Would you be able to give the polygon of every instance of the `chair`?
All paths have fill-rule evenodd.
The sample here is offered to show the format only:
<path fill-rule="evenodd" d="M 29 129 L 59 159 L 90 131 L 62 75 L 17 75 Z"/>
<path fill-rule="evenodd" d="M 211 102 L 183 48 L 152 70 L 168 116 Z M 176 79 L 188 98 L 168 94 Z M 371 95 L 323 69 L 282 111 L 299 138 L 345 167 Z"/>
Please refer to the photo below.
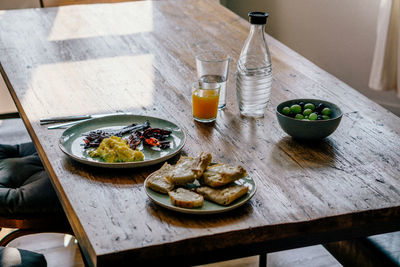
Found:
<path fill-rule="evenodd" d="M 45 257 L 41 254 L 21 249 L 14 248 L 8 247 L 0 247 L 0 266 L 5 267 L 46 267 L 47 263 Z"/>
<path fill-rule="evenodd" d="M 364 267 L 383 266 L 391 267 L 392 266 L 400 266 L 400 230 L 399 232 L 395 232 L 356 239 L 330 243 L 324 245 L 327 250 L 342 264 L 345 266 L 360 266 Z"/>
<path fill-rule="evenodd" d="M 0 114 L 0 120 L 14 118 L 19 118 L 19 113 L 15 112 L 9 112 L 11 113 L 6 113 Z"/>
<path fill-rule="evenodd" d="M 67 233 L 72 235 L 72 231 L 47 174 L 43 167 L 32 143 L 18 145 L 0 145 L 0 228 L 11 228 L 16 229 L 4 237 L 0 242 L 0 246 L 4 246 L 17 237 L 29 234 L 45 232 Z M 15 142 L 14 136 L 27 136 L 26 130 L 19 124 L 16 125 L 12 124 L 0 130 L 0 143 L 8 143 Z M 9 135 L 12 131 L 13 136 Z"/>

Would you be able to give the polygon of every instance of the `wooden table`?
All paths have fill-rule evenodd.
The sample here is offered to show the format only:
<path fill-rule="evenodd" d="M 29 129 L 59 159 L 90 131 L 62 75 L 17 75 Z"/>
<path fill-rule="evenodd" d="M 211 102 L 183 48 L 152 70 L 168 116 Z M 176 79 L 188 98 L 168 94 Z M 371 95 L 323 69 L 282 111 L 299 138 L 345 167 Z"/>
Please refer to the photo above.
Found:
<path fill-rule="evenodd" d="M 71 225 L 91 265 L 99 266 L 162 261 L 194 264 L 351 238 L 400 229 L 400 119 L 272 38 L 268 37 L 273 63 L 273 85 L 270 103 L 263 119 L 248 119 L 240 117 L 235 99 L 235 75 L 236 61 L 249 30 L 249 24 L 214 1 L 185 0 L 73 6 L 56 8 L 4 11 L 0 12 L 0 52 L 1 72 L 55 187 Z M 178 123 L 186 131 L 188 138 L 182 154 L 195 155 L 202 151 L 211 151 L 215 161 L 244 165 L 258 185 L 257 193 L 249 203 L 238 209 L 224 214 L 204 216 L 186 215 L 166 210 L 152 203 L 145 194 L 143 185 L 144 177 L 161 166 L 128 170 L 112 170 L 89 167 L 72 161 L 61 152 L 57 143 L 63 130 L 51 130 L 39 125 L 39 117 L 116 112 L 121 111 L 161 117 Z M 203 125 L 192 120 L 190 83 L 195 80 L 195 53 L 218 47 L 233 56 L 228 84 L 227 108 L 219 114 L 215 125 Z M 306 144 L 294 141 L 281 130 L 276 119 L 274 108 L 280 101 L 302 97 L 320 98 L 337 103 L 345 114 L 337 131 L 324 141 Z"/>

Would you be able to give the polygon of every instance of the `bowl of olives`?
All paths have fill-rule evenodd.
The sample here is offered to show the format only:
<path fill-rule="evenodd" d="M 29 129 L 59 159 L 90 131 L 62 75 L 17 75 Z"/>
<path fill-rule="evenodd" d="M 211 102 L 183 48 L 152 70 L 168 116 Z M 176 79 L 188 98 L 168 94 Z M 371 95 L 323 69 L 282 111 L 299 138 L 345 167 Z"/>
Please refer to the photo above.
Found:
<path fill-rule="evenodd" d="M 289 135 L 296 139 L 307 140 L 312 140 L 325 138 L 334 132 L 338 126 L 341 120 L 343 114 L 339 107 L 331 102 L 315 99 L 296 99 L 283 102 L 278 105 L 276 109 L 276 113 L 278 121 L 282 129 Z"/>

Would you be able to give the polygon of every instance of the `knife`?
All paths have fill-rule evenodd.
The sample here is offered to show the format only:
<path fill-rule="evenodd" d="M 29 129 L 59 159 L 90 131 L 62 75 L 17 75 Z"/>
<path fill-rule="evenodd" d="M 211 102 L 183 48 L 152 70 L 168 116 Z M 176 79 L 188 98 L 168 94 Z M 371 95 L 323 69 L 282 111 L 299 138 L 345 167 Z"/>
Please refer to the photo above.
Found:
<path fill-rule="evenodd" d="M 86 119 L 75 121 L 64 123 L 58 125 L 50 126 L 48 128 L 49 130 L 56 129 L 63 129 L 68 128 L 68 127 L 79 123 L 82 122 L 90 120 L 90 118 L 88 119 Z"/>
<path fill-rule="evenodd" d="M 92 119 L 97 118 L 99 118 L 114 115 L 130 115 L 133 113 L 111 113 L 107 114 L 102 114 L 88 115 L 76 116 L 58 117 L 45 119 L 48 120 L 53 119 L 52 122 L 48 122 L 43 124 L 51 123 L 64 122 L 67 120 L 58 120 L 60 117 L 61 119 L 68 118 L 73 118 L 73 121 L 72 121 L 65 123 L 60 124 L 53 126 L 49 126 L 48 129 L 53 129 L 66 128 L 75 124 Z M 81 119 L 76 119 L 78 117 Z M 53 120 L 56 119 L 57 121 Z"/>
<path fill-rule="evenodd" d="M 40 123 L 41 125 L 46 124 L 61 122 L 65 122 L 72 121 L 88 119 L 92 118 L 96 118 L 113 115 L 124 114 L 128 114 L 126 113 L 119 113 L 117 112 L 115 113 L 102 114 L 84 115 L 64 116 L 58 117 L 42 118 L 40 119 Z"/>
<path fill-rule="evenodd" d="M 93 115 L 80 115 L 76 116 L 65 116 L 59 117 L 41 118 L 40 121 L 40 125 L 48 124 L 52 123 L 63 122 L 80 120 L 92 118 Z"/>

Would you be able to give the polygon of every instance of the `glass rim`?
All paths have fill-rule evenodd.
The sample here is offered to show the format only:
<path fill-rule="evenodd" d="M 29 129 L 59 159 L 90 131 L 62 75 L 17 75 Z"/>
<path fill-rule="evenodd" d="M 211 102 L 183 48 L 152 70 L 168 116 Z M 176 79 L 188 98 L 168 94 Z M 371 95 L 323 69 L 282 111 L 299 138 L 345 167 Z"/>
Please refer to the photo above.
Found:
<path fill-rule="evenodd" d="M 216 89 L 220 90 L 221 88 L 221 84 L 219 83 L 207 83 L 200 81 L 196 81 L 192 83 L 192 89 L 210 90 L 218 90 Z M 211 84 L 209 85 L 213 84 L 214 87 L 212 88 L 203 88 L 202 86 L 203 82 L 205 84 Z"/>
<path fill-rule="evenodd" d="M 198 60 L 202 62 L 221 62 L 230 61 L 231 58 L 230 55 L 223 51 L 215 50 L 211 50 L 209 51 L 204 51 L 200 53 L 195 56 L 196 60 Z M 207 58 L 211 55 L 215 57 L 213 58 Z"/>

